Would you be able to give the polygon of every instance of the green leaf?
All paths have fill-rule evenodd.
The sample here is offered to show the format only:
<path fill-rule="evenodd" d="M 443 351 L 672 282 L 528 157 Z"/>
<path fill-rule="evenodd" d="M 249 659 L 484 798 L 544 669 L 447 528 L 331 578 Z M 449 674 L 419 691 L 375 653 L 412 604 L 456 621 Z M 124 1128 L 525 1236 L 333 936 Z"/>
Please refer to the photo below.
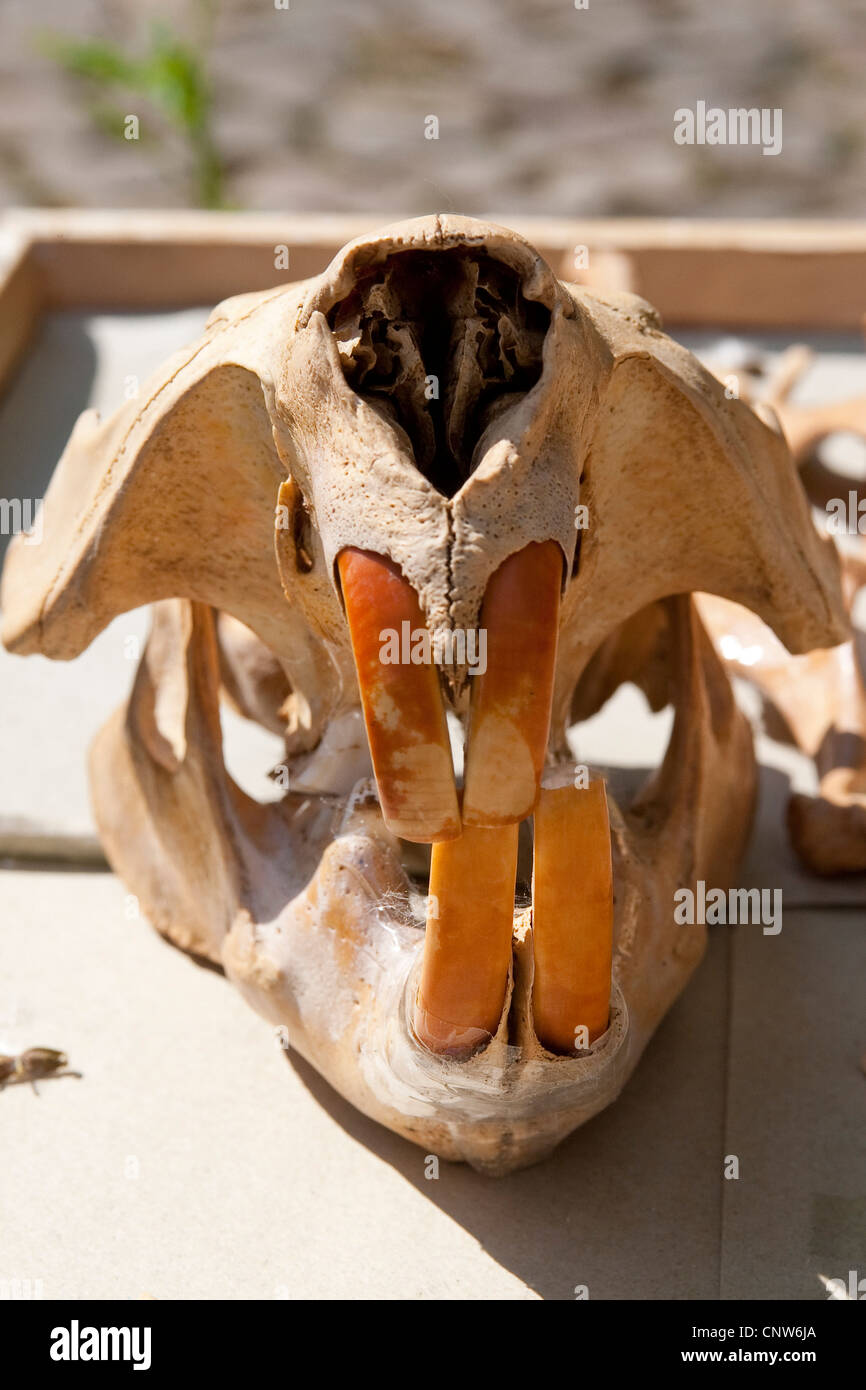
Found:
<path fill-rule="evenodd" d="M 131 86 L 136 85 L 140 74 L 139 64 L 128 57 L 118 48 L 108 42 L 94 41 L 81 43 L 45 36 L 39 42 L 38 46 L 45 55 L 50 57 L 69 73 L 105 84 L 116 83 L 125 83 Z"/>
<path fill-rule="evenodd" d="M 174 123 L 189 131 L 201 130 L 206 124 L 209 107 L 209 94 L 197 58 L 179 45 L 171 49 L 164 49 L 150 55 L 143 67 L 143 85 L 146 91 Z"/>
<path fill-rule="evenodd" d="M 71 75 L 91 81 L 98 90 L 120 85 L 147 99 L 185 136 L 193 161 L 194 196 L 200 206 L 215 208 L 224 207 L 224 165 L 214 140 L 212 129 L 212 98 L 204 59 L 199 51 L 179 38 L 163 23 L 153 27 L 148 53 L 141 60 L 130 57 L 108 41 L 72 42 L 57 36 L 45 35 L 37 42 L 41 50 Z M 117 135 L 118 114 L 105 103 L 97 103 L 90 108 L 92 117 L 108 134 Z"/>

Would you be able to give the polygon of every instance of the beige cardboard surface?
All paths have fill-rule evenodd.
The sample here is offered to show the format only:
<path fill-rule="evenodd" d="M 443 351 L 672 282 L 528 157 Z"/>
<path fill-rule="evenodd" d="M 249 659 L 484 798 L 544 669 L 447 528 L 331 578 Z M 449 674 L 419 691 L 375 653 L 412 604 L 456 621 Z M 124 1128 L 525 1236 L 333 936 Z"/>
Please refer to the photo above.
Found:
<path fill-rule="evenodd" d="M 356 1114 L 301 1061 L 286 1060 L 270 1030 L 226 982 L 165 944 L 143 921 L 127 920 L 123 887 L 109 874 L 0 872 L 0 1051 L 39 1044 L 62 1047 L 82 1076 L 7 1088 L 0 1096 L 0 1280 L 41 1280 L 45 1297 L 440 1299 L 573 1299 L 575 1286 L 587 1285 L 590 1298 L 713 1298 L 718 1290 L 727 944 L 720 934 L 697 978 L 666 1020 L 620 1102 L 565 1143 L 549 1163 L 497 1182 L 459 1165 L 440 1164 L 438 1179 L 426 1179 L 423 1152 Z"/>
<path fill-rule="evenodd" d="M 115 620 L 76 661 L 65 663 L 36 656 L 23 659 L 0 650 L 0 857 L 27 853 L 44 844 L 43 856 L 104 861 L 91 815 L 86 761 L 91 740 L 116 708 L 127 700 L 149 626 L 148 609 L 138 609 Z M 280 739 L 223 707 L 222 718 L 227 766 L 239 784 L 262 801 L 282 794 L 266 773 L 280 760 L 282 745 Z"/>
<path fill-rule="evenodd" d="M 737 928 L 733 934 L 726 1151 L 739 1158 L 739 1179 L 724 1182 L 721 1296 L 753 1298 L 813 1299 L 827 1296 L 818 1276 L 848 1281 L 850 1269 L 866 1276 L 866 1076 L 862 1067 L 866 1044 L 862 983 L 866 974 L 866 916 L 861 912 L 786 911 L 780 935 L 766 937 L 759 928 Z"/>

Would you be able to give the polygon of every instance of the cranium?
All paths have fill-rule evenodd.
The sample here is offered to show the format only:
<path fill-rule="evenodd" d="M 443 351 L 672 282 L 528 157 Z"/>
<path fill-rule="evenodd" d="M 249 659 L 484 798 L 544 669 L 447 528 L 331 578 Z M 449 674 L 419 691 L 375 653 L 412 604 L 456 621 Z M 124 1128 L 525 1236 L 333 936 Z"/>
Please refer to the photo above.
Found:
<path fill-rule="evenodd" d="M 501 228 L 448 215 L 401 224 L 349 244 L 319 278 L 222 303 L 198 344 L 172 358 L 136 399 L 103 424 L 90 411 L 79 419 L 44 502 L 44 544 L 12 547 L 3 581 L 4 641 L 14 651 L 72 659 L 120 612 L 153 602 L 153 625 L 128 704 L 101 731 L 90 756 L 94 809 L 108 857 L 159 930 L 184 949 L 219 963 L 248 999 L 353 1105 L 433 1153 L 497 1174 L 534 1161 L 615 1098 L 703 953 L 706 927 L 674 922 L 674 891 L 699 879 L 722 886 L 732 879 L 747 833 L 755 779 L 750 733 L 691 595 L 704 590 L 750 608 L 793 653 L 832 646 L 848 636 L 835 550 L 815 532 L 784 438 L 663 333 L 651 307 L 633 295 L 602 295 L 560 282 L 525 240 Z M 630 806 L 609 805 L 598 774 L 576 775 L 565 729 L 593 712 L 624 677 L 676 708 L 665 761 Z M 223 767 L 219 694 L 285 737 L 288 790 L 282 801 L 261 805 L 239 790 Z M 532 905 L 514 897 L 519 825 L 534 816 Z M 418 904 L 419 844 L 432 844 L 426 932 Z M 453 772 L 446 714 L 467 740 L 462 791 Z M 486 637 L 486 670 L 456 638 Z"/>

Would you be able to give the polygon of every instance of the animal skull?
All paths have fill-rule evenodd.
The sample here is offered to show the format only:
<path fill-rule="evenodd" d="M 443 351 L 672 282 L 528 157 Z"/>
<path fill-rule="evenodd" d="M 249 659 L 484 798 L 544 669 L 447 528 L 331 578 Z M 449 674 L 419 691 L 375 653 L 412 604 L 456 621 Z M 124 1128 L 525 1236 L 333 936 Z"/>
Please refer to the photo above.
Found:
<path fill-rule="evenodd" d="M 656 1026 L 703 955 L 706 928 L 674 924 L 674 891 L 699 879 L 722 886 L 734 873 L 747 833 L 755 782 L 750 732 L 690 594 L 706 590 L 752 609 L 793 653 L 834 645 L 849 635 L 834 549 L 816 534 L 783 437 L 663 333 L 651 307 L 633 295 L 602 295 L 559 282 L 535 251 L 513 232 L 467 219 L 438 215 L 400 224 L 349 244 L 320 277 L 220 304 L 197 345 L 173 357 L 140 396 L 103 423 L 89 411 L 78 422 L 45 499 L 44 544 L 11 547 L 2 594 L 8 648 L 72 659 L 119 613 L 153 602 L 153 625 L 128 704 L 101 730 L 90 755 L 94 808 L 107 855 L 158 929 L 180 946 L 222 965 L 247 998 L 354 1106 L 428 1150 L 497 1174 L 535 1161 L 617 1096 Z M 577 787 L 565 729 L 593 712 L 627 674 L 676 710 L 664 763 L 629 808 L 609 804 L 597 774 Z M 285 737 L 290 789 L 280 803 L 260 805 L 234 785 L 222 762 L 219 695 Z M 535 814 L 533 905 L 514 904 L 519 825 Z M 419 921 L 417 875 L 422 843 L 433 844 L 427 928 Z M 467 737 L 462 795 L 453 775 L 445 712 Z M 485 635 L 487 670 L 473 664 L 457 635 Z M 383 661 L 382 633 L 393 628 L 403 661 Z M 406 663 L 406 635 L 421 655 Z"/>

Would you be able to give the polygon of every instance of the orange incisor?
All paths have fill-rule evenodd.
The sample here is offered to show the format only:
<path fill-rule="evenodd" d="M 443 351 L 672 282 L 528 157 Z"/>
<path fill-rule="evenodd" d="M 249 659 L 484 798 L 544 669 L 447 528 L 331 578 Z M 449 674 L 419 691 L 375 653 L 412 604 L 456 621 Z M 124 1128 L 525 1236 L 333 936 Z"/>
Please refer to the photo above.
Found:
<path fill-rule="evenodd" d="M 417 1036 L 431 1051 L 465 1057 L 497 1031 L 504 1004 L 511 958 L 519 825 L 496 829 L 465 827 L 459 840 L 433 845 L 422 969 L 415 1009 L 414 1027 Z"/>
<path fill-rule="evenodd" d="M 549 733 L 556 655 L 563 556 L 556 541 L 530 544 L 506 559 L 490 578 L 482 606 L 481 625 L 487 632 L 487 670 L 474 677 L 466 756 L 463 820 L 466 825 L 491 827 L 511 824 L 530 815 L 536 802 Z"/>
<path fill-rule="evenodd" d="M 405 622 L 413 633 L 425 631 L 426 625 L 415 590 L 392 561 L 380 555 L 349 547 L 339 555 L 338 566 L 369 743 L 383 817 L 391 830 L 406 840 L 431 843 L 454 838 L 460 833 L 460 816 L 447 726 L 436 664 L 389 663 L 383 657 L 389 633 L 400 634 Z"/>
<path fill-rule="evenodd" d="M 610 830 L 604 780 L 596 779 L 585 788 L 566 786 L 541 789 L 534 820 L 533 914 L 534 981 L 532 994 L 534 1027 L 539 1040 L 551 1051 L 569 1054 L 584 1049 L 608 1029 L 613 939 L 613 897 Z"/>

